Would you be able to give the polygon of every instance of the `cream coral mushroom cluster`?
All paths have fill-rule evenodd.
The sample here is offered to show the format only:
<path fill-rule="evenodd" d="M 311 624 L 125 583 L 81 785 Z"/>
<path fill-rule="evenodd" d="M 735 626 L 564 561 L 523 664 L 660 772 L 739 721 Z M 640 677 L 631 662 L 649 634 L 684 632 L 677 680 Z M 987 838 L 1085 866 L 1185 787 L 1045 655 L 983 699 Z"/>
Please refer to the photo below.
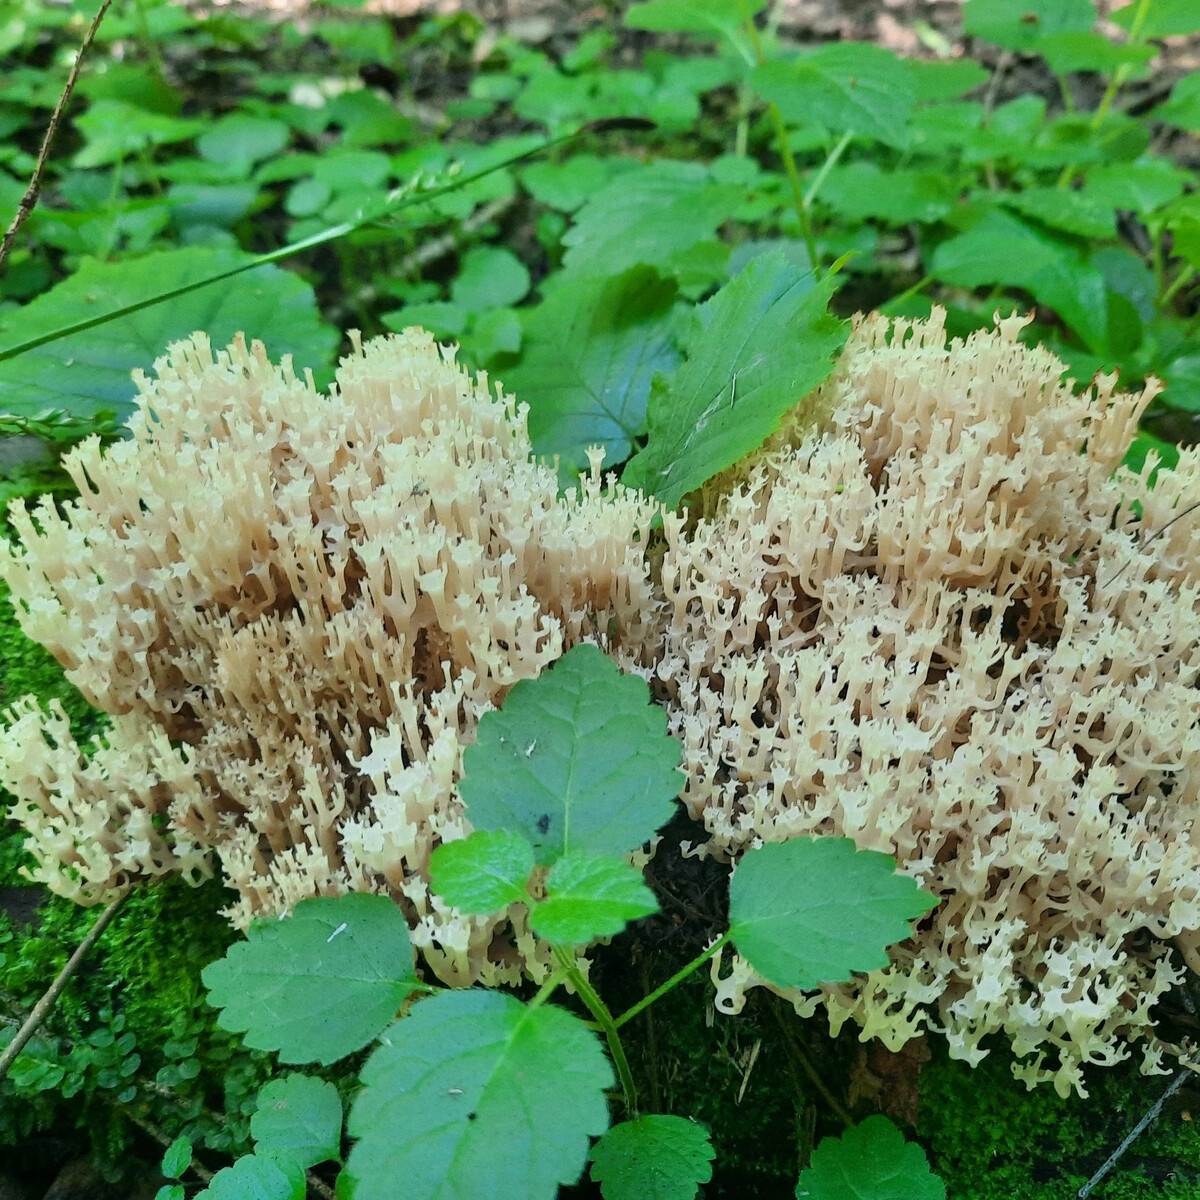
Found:
<path fill-rule="evenodd" d="M 432 848 L 466 829 L 455 786 L 477 719 L 519 679 L 531 678 L 582 638 L 638 635 L 654 605 L 644 551 L 655 506 L 600 481 L 598 462 L 581 489 L 559 498 L 555 470 L 532 462 L 524 414 L 482 375 L 476 381 L 425 333 L 411 331 L 353 347 L 328 395 L 240 341 L 215 354 L 202 334 L 175 346 L 140 387 L 130 438 L 104 450 L 90 440 L 64 461 L 80 492 L 77 502 L 11 511 L 21 544 L 1 551 L 0 566 L 25 631 L 50 649 L 88 700 L 114 718 L 111 734 L 89 756 L 80 753 L 62 712 L 19 706 L 0 744 L 0 781 L 19 798 L 14 814 L 28 829 L 41 880 L 85 904 L 103 901 L 135 879 L 174 870 L 202 873 L 214 851 L 239 898 L 229 915 L 238 927 L 311 896 L 357 890 L 393 894 L 405 907 L 427 960 L 447 982 L 512 979 L 538 959 L 533 939 L 522 927 L 497 937 L 497 922 L 460 916 L 430 896 L 425 873 Z"/>
<path fill-rule="evenodd" d="M 849 1018 L 896 1049 L 928 1024 L 943 1029 L 955 1056 L 977 1061 L 987 1034 L 1007 1034 L 1026 1079 L 1082 1089 L 1081 1064 L 1115 1062 L 1141 1041 L 1145 1068 L 1155 1070 L 1163 1049 L 1151 1036 L 1151 1006 L 1181 975 L 1164 944 L 1200 927 L 1200 523 L 1173 519 L 1200 498 L 1200 451 L 1183 450 L 1177 470 L 1135 474 L 1119 466 L 1151 394 L 1115 395 L 1111 378 L 1076 396 L 1053 355 L 1019 342 L 1020 320 L 948 345 L 940 315 L 926 322 L 861 321 L 823 393 L 832 417 L 824 429 L 787 431 L 706 492 L 702 521 L 668 518 L 661 581 L 669 612 L 655 680 L 685 746 L 686 806 L 709 830 L 708 852 L 730 855 L 756 843 L 819 834 L 849 835 L 861 847 L 886 852 L 942 902 L 886 969 L 798 1005 L 811 1012 L 822 1001 L 836 1030 Z M 738 960 L 719 982 L 720 1004 L 734 1012 L 756 977 Z"/>

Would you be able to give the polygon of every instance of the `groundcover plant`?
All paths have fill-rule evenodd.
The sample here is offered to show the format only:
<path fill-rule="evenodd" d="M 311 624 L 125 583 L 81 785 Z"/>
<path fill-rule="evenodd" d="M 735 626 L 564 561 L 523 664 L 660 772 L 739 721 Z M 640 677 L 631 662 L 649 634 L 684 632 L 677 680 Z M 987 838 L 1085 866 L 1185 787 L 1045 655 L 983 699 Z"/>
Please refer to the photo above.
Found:
<path fill-rule="evenodd" d="M 99 1096 L 166 1138 L 168 1179 L 196 1169 L 190 1147 L 252 1152 L 206 1180 L 210 1196 L 292 1196 L 330 1187 L 310 1167 L 342 1160 L 342 1193 L 547 1196 L 588 1169 L 607 1197 L 694 1195 L 714 1154 L 702 1125 L 641 1106 L 618 1028 L 708 965 L 726 1009 L 758 983 L 900 1046 L 927 1024 L 974 1062 L 1002 1032 L 1024 1076 L 1084 1090 L 1083 1063 L 1119 1061 L 1136 1044 L 1151 1071 L 1191 1050 L 1155 1020 L 1195 952 L 1187 836 L 1194 733 L 1194 457 L 1156 439 L 1195 408 L 1197 199 L 1184 136 L 1198 128 L 1196 76 L 1152 76 L 1160 41 L 1200 29 L 1187 4 L 1140 0 L 1101 28 L 1090 2 L 969 0 L 963 26 L 985 59 L 905 60 L 869 44 L 789 47 L 761 3 L 650 1 L 548 53 L 461 18 L 408 29 L 349 15 L 316 23 L 338 69 L 301 72 L 311 35 L 149 4 L 117 6 L 101 22 L 36 206 L 13 239 L 0 289 L 0 395 L 5 427 L 74 451 L 65 470 L 35 459 L 8 488 L 80 499 L 16 512 L 5 570 L 21 622 L 103 715 L 24 701 L 11 710 L 3 779 L 28 834 L 21 863 L 63 896 L 110 905 L 174 872 L 200 884 L 219 868 L 239 940 L 203 976 L 222 1027 L 259 1052 L 226 1088 L 227 1121 L 210 1123 L 194 1080 L 198 1038 L 230 1056 L 232 1043 L 184 1010 L 152 1080 L 142 1079 L 146 1042 L 111 1005 L 25 1046 L 4 1086 L 11 1097 Z M 704 949 L 616 1016 L 589 980 L 588 948 L 659 909 L 640 872 L 680 788 L 709 853 L 737 861 Z M 84 32 L 72 8 L 20 3 L 3 8 L 0 43 L 23 64 L 0 85 L 5 147 L 0 198 L 16 210 L 60 81 L 42 69 Z M 880 1116 L 821 1141 L 789 1188 L 810 1196 L 942 1196 L 921 1152 Z M 327 396 L 339 333 L 420 326 L 515 393 L 527 413 L 452 366 L 425 335 L 352 343 Z M 1129 396 L 1060 384 L 1063 363 L 1078 380 L 1119 366 Z M 176 347 L 136 399 L 128 378 L 198 328 L 211 335 Z M 1047 94 L 1007 95 L 1005 77 L 1034 63 Z M 449 65 L 457 89 L 434 95 L 419 77 Z M 900 319 L 850 327 L 839 315 L 859 307 Z M 213 77 L 230 83 L 215 110 L 193 94 Z M 344 1064 L 328 1076 L 278 1072 L 281 1063 Z M 37 974 L 20 951 L 5 984 Z M 1036 312 L 991 334 L 995 313 Z M 992 392 L 965 383 L 982 359 Z"/>

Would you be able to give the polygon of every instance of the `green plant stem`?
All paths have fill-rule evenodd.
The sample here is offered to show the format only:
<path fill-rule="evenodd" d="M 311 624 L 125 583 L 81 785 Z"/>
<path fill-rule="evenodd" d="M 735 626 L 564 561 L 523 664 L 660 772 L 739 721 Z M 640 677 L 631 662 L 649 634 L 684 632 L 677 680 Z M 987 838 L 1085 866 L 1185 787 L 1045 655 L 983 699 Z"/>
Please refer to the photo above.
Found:
<path fill-rule="evenodd" d="M 1161 296 L 1160 307 L 1165 308 L 1171 302 L 1181 289 L 1193 280 L 1196 275 L 1196 268 L 1189 263 L 1176 277 Z"/>
<path fill-rule="evenodd" d="M 852 139 L 852 134 L 847 131 L 829 153 L 803 198 L 804 209 L 810 208 L 815 199 L 829 172 L 840 158 Z"/>
<path fill-rule="evenodd" d="M 570 972 L 565 966 L 561 966 L 548 977 L 535 995 L 529 1002 L 529 1008 L 539 1008 L 566 979 L 570 976 Z"/>
<path fill-rule="evenodd" d="M 614 1025 L 618 1029 L 649 1006 L 706 963 L 728 943 L 730 934 L 726 933 L 699 955 L 688 963 L 665 982 L 615 1020 Z"/>
<path fill-rule="evenodd" d="M 935 279 L 932 275 L 927 274 L 920 279 L 904 291 L 891 299 L 887 304 L 894 305 L 904 301 L 923 290 L 927 286 Z"/>
<path fill-rule="evenodd" d="M 633 1120 L 637 1115 L 637 1090 L 628 1061 L 617 1028 L 617 1024 L 607 1006 L 578 967 L 573 954 L 569 949 L 555 945 L 554 952 L 568 979 L 603 1031 L 620 1080 L 627 1117 Z"/>
<path fill-rule="evenodd" d="M 58 997 L 84 958 L 116 915 L 127 894 L 123 892 L 105 908 L 45 993 L 35 1006 L 0 1056 L 0 1080 L 6 1076 L 17 1057 L 55 1005 Z"/>

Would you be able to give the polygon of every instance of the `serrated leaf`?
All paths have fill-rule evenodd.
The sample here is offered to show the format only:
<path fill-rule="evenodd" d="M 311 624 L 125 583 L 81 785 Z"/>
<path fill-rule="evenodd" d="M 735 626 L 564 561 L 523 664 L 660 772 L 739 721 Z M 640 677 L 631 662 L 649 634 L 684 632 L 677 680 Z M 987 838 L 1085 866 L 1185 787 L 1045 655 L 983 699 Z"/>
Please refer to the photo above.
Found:
<path fill-rule="evenodd" d="M 589 1138 L 604 1132 L 608 1122 L 605 1089 L 613 1085 L 613 1072 L 596 1036 L 577 1018 L 553 1006 L 530 1007 L 502 992 L 451 990 L 418 1004 L 411 1015 L 388 1030 L 360 1073 L 363 1085 L 350 1114 L 349 1131 L 356 1139 L 345 1172 L 348 1200 L 395 1200 L 397 1180 L 404 1180 L 404 1200 L 477 1200 L 488 1195 L 513 1200 L 554 1200 L 558 1185 L 575 1183 L 587 1160 Z"/>
<path fill-rule="evenodd" d="M 1092 0 L 968 0 L 963 9 L 963 29 L 966 34 L 979 37 L 1010 50 L 1019 51 L 1036 50 L 1041 37 L 1050 34 L 1090 31 L 1096 20 L 1096 13 Z"/>
<path fill-rule="evenodd" d="M 801 1172 L 796 1190 L 797 1200 L 946 1200 L 946 1185 L 931 1172 L 924 1153 L 918 1145 L 906 1142 L 900 1132 L 886 1117 L 875 1114 L 837 1138 L 826 1137 L 817 1145 L 808 1168 Z"/>
<path fill-rule="evenodd" d="M 832 272 L 815 285 L 811 275 L 797 270 L 779 250 L 753 258 L 740 274 L 698 310 L 697 321 L 685 343 L 686 361 L 670 380 L 657 376 L 648 403 L 648 444 L 631 459 L 621 479 L 629 486 L 641 487 L 672 507 L 718 472 L 738 461 L 776 431 L 783 416 L 827 377 L 832 369 L 834 355 L 845 342 L 847 324 L 826 310 L 836 281 Z"/>
<path fill-rule="evenodd" d="M 1189 174 L 1163 159 L 1150 159 L 1141 162 L 1092 168 L 1086 175 L 1086 186 L 1090 193 L 1115 209 L 1128 210 L 1142 216 L 1148 215 L 1181 195 L 1190 178 Z"/>
<path fill-rule="evenodd" d="M 255 921 L 246 940 L 234 943 L 220 960 L 210 964 L 201 973 L 211 1004 L 223 1010 L 216 1022 L 224 1029 L 245 1034 L 245 1044 L 254 1049 L 278 1051 L 282 1063 L 333 1062 L 365 1046 L 385 1028 L 416 985 L 412 948 L 405 919 L 389 898 L 364 894 L 351 894 L 337 898 L 318 898 L 300 902 L 289 919 Z"/>
<path fill-rule="evenodd" d="M 913 102 L 919 104 L 956 99 L 987 81 L 989 74 L 985 68 L 967 58 L 948 61 L 932 61 L 910 58 L 905 58 L 903 62 L 913 82 Z"/>
<path fill-rule="evenodd" d="M 326 366 L 339 336 L 321 322 L 311 286 L 294 273 L 269 265 L 30 350 L 0 363 L 0 411 L 29 417 L 54 407 L 85 417 L 110 408 L 125 416 L 136 391 L 130 375 L 135 368 L 149 369 L 170 343 L 203 329 L 216 347 L 224 346 L 239 330 L 266 343 L 273 358 L 294 354 L 297 368 Z M 189 247 L 107 264 L 86 259 L 75 274 L 20 309 L 0 312 L 0 349 L 16 345 L 30 338 L 208 276 L 253 258 L 242 252 Z"/>
<path fill-rule="evenodd" d="M 293 1163 L 255 1154 L 237 1159 L 232 1166 L 218 1171 L 204 1190 L 197 1194 L 194 1200 L 305 1200 L 307 1188 L 304 1169 Z"/>
<path fill-rule="evenodd" d="M 778 61 L 761 64 L 752 71 L 749 82 L 765 99 L 776 104 L 785 121 L 797 125 L 819 124 L 829 130 L 875 139 L 892 146 L 903 147 L 907 139 L 907 125 L 915 95 L 914 81 L 903 62 L 892 52 L 868 43 L 831 43 L 804 53 L 790 62 Z"/>
<path fill-rule="evenodd" d="M 962 188 L 960 180 L 946 171 L 882 170 L 873 162 L 862 161 L 831 169 L 818 194 L 820 204 L 830 207 L 842 221 L 878 219 L 900 226 L 913 222 L 933 223 L 943 218 L 954 209 Z"/>
<path fill-rule="evenodd" d="M 591 196 L 576 215 L 575 222 L 563 237 L 565 267 L 575 274 L 617 274 L 641 263 L 661 267 L 673 256 L 711 238 L 744 200 L 744 190 L 736 185 L 715 183 L 707 169 L 698 163 L 662 160 L 635 170 L 623 172 Z"/>
<path fill-rule="evenodd" d="M 450 904 L 468 914 L 487 915 L 516 902 L 531 902 L 526 886 L 534 865 L 533 851 L 526 839 L 518 834 L 501 830 L 494 832 L 475 831 L 467 838 L 442 844 L 434 851 L 430 860 L 430 873 L 433 890 Z"/>
<path fill-rule="evenodd" d="M 593 1147 L 591 1177 L 600 1184 L 604 1200 L 692 1200 L 701 1184 L 709 1182 L 712 1175 L 711 1161 L 715 1153 L 704 1126 L 677 1116 L 651 1115 L 623 1122 L 611 1128 Z"/>
<path fill-rule="evenodd" d="M 820 837 L 768 844 L 745 854 L 734 871 L 730 887 L 730 936 L 740 954 L 765 978 L 779 987 L 809 990 L 822 984 L 847 981 L 853 973 L 880 969 L 888 964 L 887 946 L 911 936 L 910 922 L 928 912 L 937 902 L 910 879 L 896 874 L 894 859 L 882 853 L 858 850 L 849 838 Z"/>
<path fill-rule="evenodd" d="M 258 1093 L 256 1110 L 251 1119 L 251 1134 L 256 1143 L 256 1153 L 288 1161 L 303 1169 L 328 1160 L 340 1158 L 343 1117 L 342 1102 L 334 1084 L 311 1076 L 294 1073 L 268 1082 Z"/>
<path fill-rule="evenodd" d="M 185 1136 L 180 1136 L 173 1141 L 164 1153 L 161 1166 L 162 1174 L 168 1178 L 175 1179 L 180 1179 L 191 1163 L 193 1151 L 192 1142 Z"/>
<path fill-rule="evenodd" d="M 630 6 L 625 15 L 625 23 L 627 27 L 656 32 L 682 32 L 713 36 L 732 36 L 755 14 L 766 7 L 767 0 L 647 0 Z"/>
<path fill-rule="evenodd" d="M 546 898 L 533 908 L 530 921 L 534 932 L 550 941 L 567 945 L 585 945 L 597 939 L 618 934 L 627 923 L 658 911 L 655 896 L 645 884 L 641 872 L 620 859 L 574 853 L 566 855 L 556 862 L 546 882 Z"/>
<path fill-rule="evenodd" d="M 525 313 L 523 359 L 504 373 L 505 384 L 529 406 L 529 432 L 537 456 L 560 456 L 564 477 L 571 478 L 587 466 L 587 447 L 598 443 L 606 447 L 606 467 L 616 466 L 630 456 L 634 437 L 643 430 L 652 379 L 656 371 L 671 372 L 679 361 L 667 323 L 676 295 L 676 283 L 661 278 L 650 266 L 636 266 L 618 275 L 565 279 L 541 305 Z"/>
<path fill-rule="evenodd" d="M 682 784 L 679 743 L 668 735 L 665 711 L 650 702 L 649 686 L 640 677 L 623 674 L 597 647 L 584 644 L 571 650 L 537 679 L 518 682 L 509 693 L 501 710 L 484 714 L 479 723 L 476 743 L 464 752 L 464 774 L 458 790 L 475 829 L 504 830 L 523 836 L 534 849 L 536 862 L 549 865 L 568 852 L 620 855 L 640 847 L 674 813 L 674 800 Z"/>
<path fill-rule="evenodd" d="M 1090 239 L 1100 240 L 1116 238 L 1115 213 L 1104 197 L 1095 195 L 1085 188 L 1080 190 L 1044 186 L 1028 188 L 1021 192 L 1004 193 L 1000 199 L 1004 205 L 1049 227 Z"/>
<path fill-rule="evenodd" d="M 1139 32 L 1140 38 L 1150 40 L 1179 35 L 1184 35 L 1200 31 L 1200 11 L 1194 0 L 1152 0 L 1148 13 L 1144 13 Z M 1127 30 L 1131 29 L 1143 5 L 1136 1 L 1109 14 L 1109 19 Z"/>

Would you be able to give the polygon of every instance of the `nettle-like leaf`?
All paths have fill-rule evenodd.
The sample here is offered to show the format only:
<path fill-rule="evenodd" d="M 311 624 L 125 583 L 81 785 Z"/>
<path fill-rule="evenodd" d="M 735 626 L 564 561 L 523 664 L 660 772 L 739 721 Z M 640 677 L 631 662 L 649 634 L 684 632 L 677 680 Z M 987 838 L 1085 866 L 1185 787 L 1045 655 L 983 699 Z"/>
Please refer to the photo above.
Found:
<path fill-rule="evenodd" d="M 430 862 L 430 873 L 433 890 L 450 904 L 468 914 L 487 915 L 518 901 L 531 902 L 526 886 L 534 866 L 533 852 L 527 840 L 518 834 L 500 830 L 493 832 L 476 831 L 466 838 L 441 845 L 433 852 Z"/>
<path fill-rule="evenodd" d="M 962 188 L 960 179 L 949 171 L 881 170 L 875 163 L 865 160 L 833 168 L 828 174 L 819 193 L 820 203 L 831 208 L 841 221 L 879 219 L 895 225 L 906 225 L 914 221 L 930 223 L 940 220 L 955 208 Z"/>
<path fill-rule="evenodd" d="M 251 1119 L 251 1133 L 255 1141 L 257 1153 L 288 1161 L 303 1169 L 328 1160 L 340 1158 L 343 1117 L 342 1102 L 335 1086 L 326 1081 L 302 1074 L 293 1073 L 267 1083 L 258 1094 L 256 1111 Z"/>
<path fill-rule="evenodd" d="M 577 275 L 617 274 L 641 263 L 669 270 L 671 258 L 713 238 L 719 226 L 730 217 L 744 200 L 744 189 L 733 184 L 715 182 L 708 169 L 699 163 L 662 160 L 620 174 L 599 190 L 577 212 L 573 226 L 563 236 L 565 268 Z"/>
<path fill-rule="evenodd" d="M 907 142 L 907 125 L 915 95 L 914 81 L 902 61 L 892 52 L 870 43 L 831 43 L 805 52 L 793 60 L 762 63 L 751 72 L 751 84 L 765 99 L 776 104 L 785 121 L 800 126 L 816 124 L 839 133 L 848 133 L 901 147 Z"/>
<path fill-rule="evenodd" d="M 567 945 L 581 945 L 620 932 L 626 923 L 657 911 L 657 901 L 642 879 L 642 873 L 620 859 L 574 853 L 559 858 L 546 881 L 546 898 L 535 906 L 531 915 L 531 924 L 535 933 L 551 941 Z"/>
<path fill-rule="evenodd" d="M 762 976 L 779 987 L 812 990 L 821 984 L 847 981 L 854 972 L 868 972 L 888 964 L 887 946 L 911 936 L 910 922 L 928 912 L 937 902 L 911 879 L 896 874 L 894 859 L 882 853 L 858 850 L 850 839 L 825 837 L 768 844 L 745 854 L 734 871 L 730 886 L 730 936 L 738 951 Z"/>
<path fill-rule="evenodd" d="M 1015 51 L 1036 50 L 1039 39 L 1047 34 L 1088 32 L 1097 20 L 1093 0 L 968 0 L 963 9 L 963 32 Z"/>
<path fill-rule="evenodd" d="M 604 1200 L 693 1200 L 700 1185 L 711 1180 L 714 1149 L 704 1126 L 677 1116 L 650 1115 L 623 1122 L 611 1128 L 593 1147 L 591 1177 L 600 1184 Z"/>
<path fill-rule="evenodd" d="M 206 1188 L 195 1196 L 195 1200 L 305 1200 L 307 1189 L 304 1169 L 293 1162 L 276 1159 L 270 1156 L 254 1154 L 244 1156 L 235 1161 L 233 1165 L 216 1173 Z"/>
<path fill-rule="evenodd" d="M 612 1069 L 595 1035 L 575 1016 L 552 1006 L 531 1007 L 506 994 L 476 990 L 444 992 L 417 1005 L 411 1015 L 388 1030 L 361 1072 L 362 1086 L 349 1118 L 349 1133 L 357 1139 L 338 1189 L 349 1200 L 393 1200 L 400 1180 L 407 1200 L 476 1200 L 484 1196 L 503 1196 L 507 1200 L 553 1200 L 558 1186 L 576 1182 L 588 1158 L 588 1139 L 602 1133 L 609 1123 L 605 1090 L 614 1084 Z"/>
<path fill-rule="evenodd" d="M 201 974 L 212 1004 L 223 1010 L 217 1022 L 224 1029 L 245 1034 L 245 1044 L 255 1049 L 278 1051 L 283 1063 L 331 1063 L 367 1045 L 391 1022 L 404 999 L 419 985 L 414 972 L 413 952 L 405 919 L 390 898 L 351 893 L 339 898 L 320 898 L 299 902 L 291 919 L 255 921 L 246 940 L 232 944 L 224 957 L 206 967 Z"/>
<path fill-rule="evenodd" d="M 107 408 L 126 415 L 136 390 L 130 376 L 134 368 L 146 368 L 174 342 L 203 329 L 219 348 L 241 330 L 269 345 L 272 355 L 294 354 L 297 368 L 326 366 L 339 335 L 321 322 L 311 286 L 295 274 L 269 264 L 22 353 L 0 363 L 0 411 L 30 417 L 53 407 L 87 417 Z M 242 252 L 199 247 L 160 252 L 111 264 L 86 259 L 75 274 L 20 309 L 0 313 L 0 349 L 206 277 L 253 257 Z"/>
<path fill-rule="evenodd" d="M 651 703 L 646 681 L 621 672 L 596 646 L 581 644 L 536 679 L 520 682 L 510 691 L 501 710 L 486 713 L 479 722 L 476 744 L 466 749 L 459 793 L 475 829 L 508 831 L 524 837 L 533 848 L 537 863 L 550 864 L 568 852 L 621 856 L 645 843 L 671 816 L 683 778 L 678 769 L 681 754 L 678 742 L 668 736 L 665 712 Z"/>
<path fill-rule="evenodd" d="M 837 1138 L 826 1137 L 817 1145 L 808 1168 L 801 1172 L 796 1190 L 797 1200 L 946 1200 L 946 1185 L 931 1172 L 925 1154 L 918 1145 L 906 1142 L 900 1132 L 886 1117 L 875 1114 Z"/>
<path fill-rule="evenodd" d="M 695 322 L 685 342 L 686 361 L 672 378 L 656 377 L 648 405 L 649 434 L 646 446 L 630 460 L 621 479 L 629 486 L 640 487 L 671 506 L 753 450 L 777 429 L 783 416 L 831 374 L 834 356 L 844 343 L 848 324 L 829 313 L 827 305 L 836 281 L 832 272 L 818 283 L 788 262 L 782 252 L 775 251 L 753 258 L 738 276 L 697 310 Z"/>
<path fill-rule="evenodd" d="M 620 274 L 564 279 L 543 303 L 525 313 L 523 351 L 520 363 L 504 372 L 505 385 L 530 406 L 528 425 L 534 452 L 540 456 L 560 455 L 564 475 L 569 479 L 587 466 L 586 448 L 597 443 L 606 447 L 606 465 L 615 466 L 628 458 L 646 420 L 646 405 L 655 372 L 672 372 L 680 361 L 669 330 L 669 318 L 676 296 L 676 282 L 661 278 L 651 266 L 635 266 Z"/>

